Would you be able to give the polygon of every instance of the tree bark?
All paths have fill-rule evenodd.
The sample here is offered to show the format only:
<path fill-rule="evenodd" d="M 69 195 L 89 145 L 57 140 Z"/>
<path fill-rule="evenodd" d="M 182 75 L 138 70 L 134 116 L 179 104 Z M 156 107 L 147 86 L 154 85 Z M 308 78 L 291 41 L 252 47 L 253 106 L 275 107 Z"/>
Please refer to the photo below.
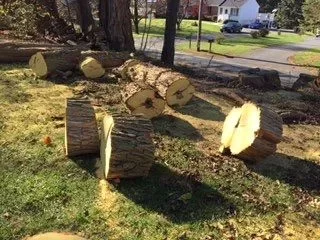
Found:
<path fill-rule="evenodd" d="M 94 22 L 90 5 L 88 0 L 77 0 L 78 4 L 80 21 L 80 25 L 81 27 L 82 33 L 86 35 L 93 30 L 94 24 Z"/>
<path fill-rule="evenodd" d="M 176 26 L 177 20 L 177 16 L 179 9 L 179 0 L 168 0 L 167 2 L 166 21 L 165 30 L 164 41 L 161 58 L 161 61 L 169 65 L 174 65 L 175 45 Z"/>
<path fill-rule="evenodd" d="M 106 39 L 108 46 L 110 50 L 121 51 L 133 51 L 135 50 L 134 46 L 134 42 L 132 33 L 132 29 L 130 7 L 130 0 L 100 0 L 99 9 L 100 24 L 104 29 L 106 35 Z"/>
<path fill-rule="evenodd" d="M 128 115 L 124 114 L 120 115 L 114 114 L 116 115 L 108 115 L 104 117 L 103 121 L 101 137 L 100 154 L 101 159 L 106 179 L 119 178 L 130 178 L 143 176 L 147 176 L 151 167 L 154 162 L 154 153 L 155 149 L 152 138 L 153 132 L 153 127 L 150 121 L 140 116 Z"/>
<path fill-rule="evenodd" d="M 65 147 L 67 156 L 74 156 L 86 154 L 91 154 L 99 152 L 99 137 L 97 124 L 94 110 L 89 101 L 85 100 L 67 99 L 66 103 L 65 136 Z"/>

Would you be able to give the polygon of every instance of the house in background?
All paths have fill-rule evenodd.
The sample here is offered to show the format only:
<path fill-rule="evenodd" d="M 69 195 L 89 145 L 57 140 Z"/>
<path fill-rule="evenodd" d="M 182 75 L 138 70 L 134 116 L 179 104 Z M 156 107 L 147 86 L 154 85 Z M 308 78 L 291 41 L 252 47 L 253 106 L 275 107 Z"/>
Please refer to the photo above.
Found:
<path fill-rule="evenodd" d="M 257 19 L 260 7 L 256 0 L 224 0 L 218 7 L 218 15 L 217 20 L 219 21 L 230 20 L 236 20 L 243 25 L 252 23 L 253 22 Z"/>

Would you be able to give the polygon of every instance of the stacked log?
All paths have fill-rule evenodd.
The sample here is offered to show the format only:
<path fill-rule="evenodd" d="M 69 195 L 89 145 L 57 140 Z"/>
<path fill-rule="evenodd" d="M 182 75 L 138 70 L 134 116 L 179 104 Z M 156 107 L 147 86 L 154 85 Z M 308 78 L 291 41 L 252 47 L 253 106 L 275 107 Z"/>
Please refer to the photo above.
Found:
<path fill-rule="evenodd" d="M 61 50 L 45 52 L 38 52 L 30 58 L 29 65 L 32 70 L 40 77 L 44 78 L 56 71 L 63 71 L 72 70 L 80 66 L 85 75 L 92 76 L 96 77 L 96 67 L 92 70 L 90 66 L 99 64 L 99 73 L 101 73 L 101 68 L 106 68 L 117 67 L 121 65 L 125 60 L 129 58 L 129 53 L 106 52 L 88 51 L 83 51 L 76 49 L 78 50 Z M 83 65 L 83 70 L 81 67 Z"/>
<path fill-rule="evenodd" d="M 90 101 L 86 100 L 72 99 L 66 99 L 66 107 L 65 130 L 65 150 L 67 156 L 74 156 L 86 154 L 93 154 L 99 152 L 99 137 L 97 124 L 93 107 L 90 105 Z"/>
<path fill-rule="evenodd" d="M 222 153 L 230 152 L 231 154 L 248 161 L 255 162 L 265 158 L 275 152 L 277 145 L 282 140 L 282 120 L 280 116 L 272 110 L 265 107 L 259 107 L 252 103 L 246 103 L 240 108 L 234 108 L 227 116 L 223 126 L 223 130 L 221 140 L 222 145 L 220 149 Z"/>
<path fill-rule="evenodd" d="M 147 85 L 154 89 L 166 102 L 170 106 L 182 106 L 189 102 L 193 95 L 195 91 L 195 89 L 190 82 L 188 78 L 181 74 L 173 71 L 169 69 L 155 66 L 156 65 L 149 64 L 134 60 L 127 63 L 125 65 L 121 70 L 122 77 L 128 79 L 133 82 L 143 82 Z"/>
<path fill-rule="evenodd" d="M 119 178 L 130 178 L 143 176 L 147 176 L 151 167 L 154 162 L 154 154 L 155 148 L 152 139 L 153 129 L 151 121 L 141 116 L 128 115 L 124 114 L 120 115 L 116 114 L 114 115 L 106 115 L 103 120 L 101 138 L 100 155 L 106 179 Z"/>
<path fill-rule="evenodd" d="M 49 51 L 67 49 L 67 47 L 63 45 L 57 44 L 36 43 L 20 42 L 1 42 L 0 45 L 0 63 L 9 63 L 24 62 L 28 62 L 31 56 L 35 54 L 40 51 L 45 52 L 45 51 Z"/>

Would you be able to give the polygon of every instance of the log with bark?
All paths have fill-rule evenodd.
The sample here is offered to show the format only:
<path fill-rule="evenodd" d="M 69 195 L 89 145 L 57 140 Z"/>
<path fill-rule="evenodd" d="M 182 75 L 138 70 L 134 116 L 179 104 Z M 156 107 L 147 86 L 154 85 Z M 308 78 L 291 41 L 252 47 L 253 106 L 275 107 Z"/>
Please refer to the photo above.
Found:
<path fill-rule="evenodd" d="M 221 140 L 222 145 L 220 149 L 221 153 L 230 153 L 240 158 L 251 162 L 255 162 L 267 157 L 275 152 L 278 144 L 282 139 L 283 123 L 281 117 L 271 109 L 264 107 L 259 107 L 252 103 L 246 103 L 240 108 L 233 108 L 226 118 L 223 126 L 223 130 Z"/>
<path fill-rule="evenodd" d="M 59 50 L 67 48 L 66 46 L 58 44 L 35 43 L 22 42 L 0 42 L 0 63 L 9 63 L 24 62 L 28 62 L 31 56 L 35 54 L 40 51 L 46 51 Z"/>
<path fill-rule="evenodd" d="M 154 153 L 155 149 L 152 138 L 153 132 L 153 127 L 150 120 L 138 115 L 137 116 L 133 115 L 123 114 L 122 115 L 117 114 L 113 115 L 106 115 L 103 120 L 101 138 L 100 155 L 106 179 L 119 178 L 130 178 L 143 176 L 147 176 L 151 167 L 154 162 Z"/>
<path fill-rule="evenodd" d="M 32 70 L 40 77 L 44 78 L 53 73 L 57 70 L 61 71 L 65 71 L 74 69 L 78 67 L 81 62 L 85 61 L 89 57 L 93 58 L 100 63 L 103 68 L 107 68 L 116 67 L 120 66 L 125 60 L 129 58 L 129 53 L 106 52 L 84 51 L 78 50 L 61 50 L 45 52 L 38 52 L 30 58 L 29 65 Z"/>
<path fill-rule="evenodd" d="M 144 82 L 148 85 L 155 89 L 162 98 L 166 100 L 166 103 L 170 106 L 176 106 L 174 105 L 182 106 L 188 103 L 193 95 L 195 91 L 194 86 L 190 83 L 189 79 L 180 73 L 174 71 L 166 68 L 158 67 L 149 63 L 145 63 L 134 60 L 136 61 L 131 61 L 126 67 L 122 68 L 122 76 L 134 82 Z"/>
<path fill-rule="evenodd" d="M 65 150 L 67 156 L 76 156 L 86 154 L 94 154 L 99 152 L 99 137 L 97 124 L 94 110 L 90 103 L 91 102 L 87 100 L 71 99 L 67 99 L 66 102 L 65 130 Z"/>
<path fill-rule="evenodd" d="M 299 77 L 294 83 L 292 87 L 292 90 L 296 91 L 302 89 L 309 88 L 314 90 L 320 92 L 320 76 L 316 76 L 302 73 L 299 76 Z"/>
<path fill-rule="evenodd" d="M 132 114 L 143 114 L 146 118 L 151 119 L 160 115 L 161 115 L 165 108 L 165 102 L 154 89 L 144 83 L 145 82 L 132 82 L 126 85 L 122 91 L 122 97 L 125 104 Z"/>

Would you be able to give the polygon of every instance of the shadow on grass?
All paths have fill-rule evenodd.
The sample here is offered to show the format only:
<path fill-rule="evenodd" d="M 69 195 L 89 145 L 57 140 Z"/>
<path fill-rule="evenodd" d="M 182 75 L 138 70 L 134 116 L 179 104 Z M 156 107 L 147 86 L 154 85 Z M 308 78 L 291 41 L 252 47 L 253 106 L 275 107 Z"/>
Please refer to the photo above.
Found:
<path fill-rule="evenodd" d="M 101 161 L 100 160 L 100 156 L 97 154 L 89 154 L 80 156 L 73 157 L 69 157 L 69 159 L 73 161 L 76 164 L 82 169 L 89 173 L 91 175 L 95 177 L 100 179 L 104 179 L 104 174 Z"/>
<path fill-rule="evenodd" d="M 126 180 L 122 180 L 117 189 L 129 199 L 147 210 L 156 212 L 162 214 L 170 220 L 176 223 L 180 223 L 195 222 L 201 220 L 221 219 L 233 214 L 236 212 L 235 206 L 232 204 L 216 190 L 205 184 L 198 181 L 197 176 L 191 175 L 193 174 L 175 172 L 160 164 L 155 164 L 151 170 L 149 176 L 145 178 Z"/>
<path fill-rule="evenodd" d="M 192 140 L 202 140 L 203 138 L 196 128 L 195 128 L 188 122 L 174 116 L 170 115 L 164 115 L 154 120 L 153 121 L 154 131 L 159 134 L 164 135 L 181 138 L 184 138 Z"/>
<path fill-rule="evenodd" d="M 12 79 L 0 78 L 0 102 L 2 103 L 6 103 L 6 102 L 10 104 L 18 103 L 22 103 L 29 102 L 32 95 L 28 93 L 20 86 L 18 81 Z"/>
<path fill-rule="evenodd" d="M 222 113 L 220 108 L 201 98 L 194 96 L 190 102 L 186 105 L 180 108 L 176 108 L 175 110 L 183 114 L 188 115 L 205 120 L 220 121 L 224 121 L 226 115 Z"/>
<path fill-rule="evenodd" d="M 271 156 L 264 160 L 259 163 L 253 165 L 246 163 L 247 167 L 253 171 L 264 176 L 268 177 L 272 179 L 283 181 L 291 185 L 303 188 L 303 189 L 310 190 L 320 191 L 320 165 L 313 162 L 290 156 L 283 154 L 278 153 L 272 156 Z"/>

